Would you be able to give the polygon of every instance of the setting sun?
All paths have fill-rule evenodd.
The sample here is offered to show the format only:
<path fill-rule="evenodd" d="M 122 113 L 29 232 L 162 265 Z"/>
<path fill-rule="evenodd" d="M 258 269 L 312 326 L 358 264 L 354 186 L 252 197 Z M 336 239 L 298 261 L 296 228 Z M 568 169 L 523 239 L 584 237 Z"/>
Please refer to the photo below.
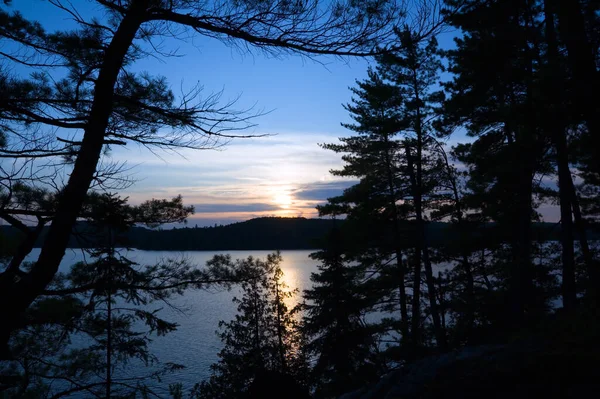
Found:
<path fill-rule="evenodd" d="M 274 202 L 281 207 L 286 209 L 290 207 L 292 204 L 292 199 L 291 195 L 287 192 L 279 192 L 281 193 L 276 193 L 274 196 Z"/>

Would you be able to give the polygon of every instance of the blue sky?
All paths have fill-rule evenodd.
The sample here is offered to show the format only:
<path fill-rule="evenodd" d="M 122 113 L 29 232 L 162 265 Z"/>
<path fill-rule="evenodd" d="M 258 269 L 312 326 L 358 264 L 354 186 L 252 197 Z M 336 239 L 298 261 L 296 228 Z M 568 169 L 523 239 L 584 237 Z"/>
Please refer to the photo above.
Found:
<path fill-rule="evenodd" d="M 139 148 L 121 148 L 114 152 L 114 158 L 125 158 L 138 165 L 134 170 L 139 181 L 127 192 L 135 202 L 151 196 L 169 196 L 181 193 L 187 202 L 196 205 L 196 212 L 189 223 L 201 225 L 237 221 L 259 216 L 316 216 L 315 206 L 348 185 L 332 178 L 328 170 L 342 166 L 339 155 L 321 149 L 317 144 L 331 142 L 347 133 L 339 124 L 350 120 L 342 105 L 350 100 L 349 86 L 366 75 L 368 61 L 355 59 L 341 60 L 330 57 L 318 58 L 323 64 L 297 56 L 273 59 L 259 52 L 252 54 L 242 54 L 215 40 L 200 39 L 192 46 L 179 49 L 186 57 L 166 60 L 166 64 L 149 60 L 138 66 L 150 71 L 165 74 L 174 85 L 190 86 L 198 82 L 203 85 L 206 94 L 222 91 L 224 100 L 241 96 L 236 106 L 242 109 L 252 107 L 269 113 L 256 119 L 257 126 L 248 132 L 258 135 L 269 134 L 262 138 L 234 140 L 219 150 L 209 151 L 182 151 L 179 155 L 161 154 L 161 159 Z M 309 198 L 302 194 L 307 191 L 314 193 Z M 316 187 L 321 196 L 315 199 Z"/>
<path fill-rule="evenodd" d="M 166 50 L 177 50 L 179 56 L 171 58 L 148 58 L 136 64 L 133 69 L 166 76 L 176 93 L 199 84 L 203 86 L 205 95 L 222 91 L 224 100 L 240 98 L 236 105 L 240 110 L 251 107 L 269 112 L 255 121 L 259 124 L 249 132 L 269 137 L 235 140 L 218 150 L 191 151 L 187 150 L 176 153 L 158 152 L 158 156 L 145 149 L 131 145 L 114 149 L 109 156 L 116 162 L 126 162 L 136 183 L 124 192 L 134 204 L 150 198 L 164 198 L 181 194 L 187 204 L 195 205 L 197 213 L 188 220 L 191 225 L 224 224 L 260 216 L 294 216 L 317 217 L 315 206 L 331 196 L 338 194 L 351 183 L 331 176 L 328 171 L 342 166 L 340 155 L 319 148 L 318 143 L 332 142 L 349 133 L 339 124 L 351 120 L 341 105 L 351 100 L 350 88 L 356 80 L 365 78 L 370 59 L 319 57 L 316 61 L 298 56 L 270 57 L 259 51 L 243 52 L 212 39 L 193 34 L 187 41 L 167 39 L 163 45 Z M 49 30 L 73 26 L 68 16 L 45 1 L 38 0 L 16 1 L 12 5 L 27 17 L 38 20 Z M 93 2 L 77 0 L 73 2 L 83 15 L 99 15 L 99 8 Z M 451 33 L 440 37 L 441 46 L 446 47 L 452 44 Z"/>
<path fill-rule="evenodd" d="M 257 125 L 248 132 L 269 137 L 235 140 L 220 149 L 199 151 L 184 150 L 178 153 L 158 152 L 158 156 L 143 148 L 132 145 L 114 148 L 110 155 L 113 161 L 126 162 L 136 183 L 124 192 L 134 204 L 150 198 L 163 198 L 182 194 L 186 203 L 195 205 L 197 213 L 188 220 L 191 225 L 223 224 L 259 216 L 317 216 L 315 206 L 330 196 L 338 194 L 350 183 L 334 179 L 329 173 L 329 169 L 341 167 L 342 163 L 338 155 L 320 148 L 317 143 L 331 142 L 347 133 L 339 124 L 350 120 L 342 105 L 352 98 L 348 87 L 354 85 L 355 79 L 364 79 L 369 60 L 331 57 L 320 57 L 314 60 L 298 56 L 271 57 L 258 50 L 248 53 L 203 36 L 193 35 L 189 40 L 168 40 L 163 43 L 165 49 L 176 50 L 179 56 L 171 58 L 147 58 L 136 64 L 132 69 L 166 76 L 177 94 L 198 84 L 203 86 L 205 95 L 223 91 L 223 101 L 240 97 L 235 107 L 242 109 L 253 108 L 269 112 L 256 120 Z M 75 26 L 67 15 L 44 0 L 17 1 L 10 7 L 23 13 L 26 17 L 37 20 L 49 31 Z M 78 0 L 72 2 L 82 15 L 103 15 L 93 2 Z"/>

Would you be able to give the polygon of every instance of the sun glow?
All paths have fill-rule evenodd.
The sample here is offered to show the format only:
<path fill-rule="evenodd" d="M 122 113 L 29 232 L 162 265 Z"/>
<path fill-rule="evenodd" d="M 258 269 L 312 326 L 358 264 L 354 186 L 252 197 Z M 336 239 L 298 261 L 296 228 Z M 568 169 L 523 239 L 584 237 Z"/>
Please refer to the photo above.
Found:
<path fill-rule="evenodd" d="M 293 204 L 293 201 L 291 195 L 287 192 L 278 192 L 280 193 L 275 193 L 274 196 L 273 201 L 282 208 L 287 209 Z"/>
<path fill-rule="evenodd" d="M 295 269 L 285 267 L 285 259 L 284 261 L 284 265 L 282 265 L 283 276 L 282 277 L 282 283 L 286 286 L 286 290 L 290 291 L 290 292 L 300 288 L 297 273 Z M 294 307 L 299 304 L 299 298 L 297 294 L 283 300 L 285 304 L 290 310 Z"/>

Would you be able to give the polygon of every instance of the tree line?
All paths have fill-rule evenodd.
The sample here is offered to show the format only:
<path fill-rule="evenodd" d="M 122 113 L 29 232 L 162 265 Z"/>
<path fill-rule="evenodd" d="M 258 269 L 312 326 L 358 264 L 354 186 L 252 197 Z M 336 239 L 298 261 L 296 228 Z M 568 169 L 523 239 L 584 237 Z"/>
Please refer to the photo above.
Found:
<path fill-rule="evenodd" d="M 344 219 L 335 220 L 325 217 L 318 219 L 279 217 L 262 217 L 220 226 L 159 228 L 150 228 L 143 226 L 134 226 L 117 234 L 118 244 L 122 247 L 145 250 L 200 251 L 256 250 L 314 250 L 321 246 L 324 239 L 334 227 L 343 228 Z M 75 226 L 68 243 L 68 248 L 93 248 L 101 244 L 102 236 L 92 224 L 80 221 Z M 536 241 L 557 241 L 560 237 L 560 226 L 555 222 L 534 222 L 532 228 L 532 238 Z M 452 224 L 448 222 L 430 222 L 426 227 L 431 247 L 438 247 L 445 244 L 452 228 Z M 24 239 L 25 235 L 20 231 L 10 226 L 2 226 L 0 230 L 3 234 L 4 243 L 7 247 Z M 600 234 L 595 224 L 588 224 L 585 235 L 591 240 L 596 240 Z M 48 232 L 48 227 L 45 227 L 35 241 L 33 248 L 40 248 Z M 485 225 L 493 228 L 495 222 L 490 222 Z M 475 235 L 485 234 L 483 231 L 475 231 Z"/>
<path fill-rule="evenodd" d="M 173 250 L 177 251 L 198 250 L 230 250 L 313 249 L 318 248 L 318 241 L 326 235 L 333 225 L 332 221 L 327 219 L 284 218 L 278 217 L 264 217 L 222 226 L 190 227 L 181 227 L 158 229 L 151 229 L 144 226 L 134 226 L 120 234 L 120 245 L 131 248 L 146 250 Z M 82 223 L 77 223 L 69 241 L 68 248 L 83 248 L 96 246 L 99 236 L 90 224 Z M 5 226 L 4 234 L 7 239 L 19 240 L 24 237 L 18 230 Z M 37 248 L 41 246 L 48 232 L 47 227 L 41 233 L 33 246 Z"/>

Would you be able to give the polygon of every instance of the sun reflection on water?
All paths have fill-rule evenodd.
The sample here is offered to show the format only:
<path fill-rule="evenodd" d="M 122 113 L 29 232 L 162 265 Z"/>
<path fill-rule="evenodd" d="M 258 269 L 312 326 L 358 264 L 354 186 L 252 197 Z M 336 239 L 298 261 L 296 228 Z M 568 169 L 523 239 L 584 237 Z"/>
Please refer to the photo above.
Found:
<path fill-rule="evenodd" d="M 286 267 L 285 260 L 281 266 L 283 274 L 282 278 L 282 282 L 286 285 L 286 289 L 289 293 L 297 289 L 298 291 L 288 298 L 284 300 L 285 305 L 287 306 L 289 310 L 293 309 L 297 304 L 301 302 L 302 288 L 298 276 L 297 270 L 292 267 Z"/>

